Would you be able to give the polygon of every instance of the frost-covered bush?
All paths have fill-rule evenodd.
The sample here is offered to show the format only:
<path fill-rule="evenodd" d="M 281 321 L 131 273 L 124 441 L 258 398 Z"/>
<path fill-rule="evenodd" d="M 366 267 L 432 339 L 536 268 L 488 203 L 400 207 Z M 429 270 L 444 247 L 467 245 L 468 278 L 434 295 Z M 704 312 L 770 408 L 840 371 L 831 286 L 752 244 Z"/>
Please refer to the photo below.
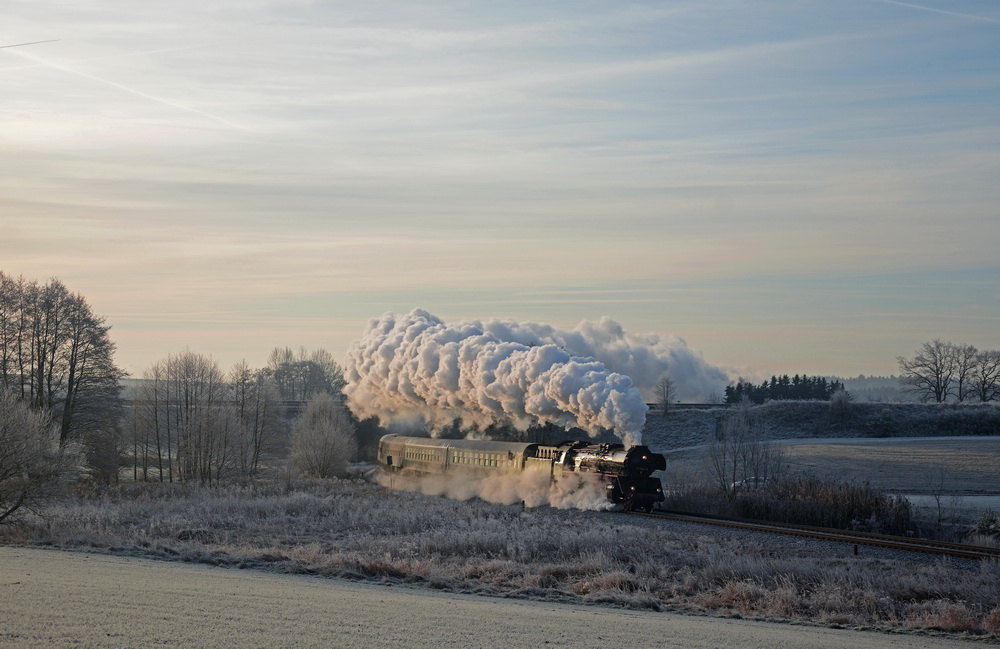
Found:
<path fill-rule="evenodd" d="M 991 510 L 987 510 L 977 522 L 974 527 L 974 533 L 981 535 L 1000 539 L 1000 518 L 996 513 Z"/>
<path fill-rule="evenodd" d="M 841 424 L 846 424 L 851 418 L 853 412 L 851 406 L 853 400 L 851 394 L 845 390 L 841 389 L 834 393 L 829 400 L 829 406 L 831 419 L 835 422 Z"/>
<path fill-rule="evenodd" d="M 77 476 L 82 456 L 80 448 L 72 443 L 60 446 L 58 430 L 51 425 L 47 415 L 30 407 L 13 394 L 0 388 L 0 523 L 9 522 L 26 513 L 39 511 L 61 492 L 69 480 Z"/>
<path fill-rule="evenodd" d="M 343 476 L 347 473 L 348 463 L 358 450 L 354 424 L 345 406 L 331 394 L 321 393 L 310 398 L 303 413 L 292 432 L 289 463 L 302 476 L 322 479 Z"/>
<path fill-rule="evenodd" d="M 893 415 L 893 410 L 886 406 L 873 416 L 868 419 L 865 424 L 865 432 L 867 436 L 877 438 L 882 438 L 895 436 L 899 429 L 898 425 Z"/>

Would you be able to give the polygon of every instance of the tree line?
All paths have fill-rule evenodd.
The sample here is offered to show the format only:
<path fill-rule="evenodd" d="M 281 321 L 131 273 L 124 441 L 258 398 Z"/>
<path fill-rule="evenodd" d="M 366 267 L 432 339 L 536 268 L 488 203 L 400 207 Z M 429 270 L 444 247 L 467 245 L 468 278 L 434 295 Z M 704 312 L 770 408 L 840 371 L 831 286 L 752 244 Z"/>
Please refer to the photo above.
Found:
<path fill-rule="evenodd" d="M 327 350 L 293 352 L 288 348 L 274 348 L 266 368 L 254 369 L 240 361 L 227 374 L 212 357 L 190 351 L 169 355 L 146 369 L 131 402 L 127 442 L 134 480 L 170 482 L 196 482 L 209 485 L 232 479 L 256 479 L 264 467 L 288 459 L 299 473 L 329 477 L 343 472 L 354 453 L 356 423 L 343 403 L 343 370 Z M 325 456 L 327 463 L 318 469 L 315 462 L 303 462 L 309 455 L 303 444 L 324 445 L 323 436 L 337 438 L 338 457 Z M 286 402 L 305 402 L 305 415 L 292 426 L 285 412 Z M 317 419 L 329 424 L 318 429 L 313 424 Z"/>
<path fill-rule="evenodd" d="M 725 388 L 724 399 L 726 404 L 738 404 L 747 399 L 754 404 L 761 404 L 769 400 L 829 400 L 835 393 L 845 388 L 839 380 L 828 380 L 823 377 L 812 377 L 795 375 L 791 378 L 786 374 L 779 377 L 773 375 L 769 381 L 764 381 L 758 384 L 740 379 L 734 384 L 730 384 Z"/>
<path fill-rule="evenodd" d="M 969 401 L 988 402 L 1000 399 L 1000 350 L 979 350 L 975 346 L 964 343 L 954 343 L 936 338 L 923 344 L 912 358 L 897 357 L 901 377 L 900 382 L 904 389 L 917 395 L 922 401 L 941 403 L 951 401 L 961 403 Z"/>
<path fill-rule="evenodd" d="M 133 480 L 214 484 L 226 480 L 254 480 L 266 469 L 283 468 L 304 476 L 329 477 L 344 473 L 357 448 L 358 423 L 343 404 L 344 371 L 327 350 L 274 348 L 265 368 L 255 369 L 242 362 L 225 373 L 213 358 L 188 350 L 167 356 L 146 369 L 129 394 L 123 394 L 124 371 L 114 363 L 115 346 L 104 318 L 94 313 L 86 299 L 56 279 L 43 283 L 0 273 L 0 522 L 22 509 L 31 511 L 63 482 L 86 473 L 97 482 L 116 482 L 124 469 L 131 468 Z M 293 421 L 284 411 L 286 402 L 304 403 L 302 416 Z M 369 437 L 374 427 L 366 422 L 360 426 Z"/>

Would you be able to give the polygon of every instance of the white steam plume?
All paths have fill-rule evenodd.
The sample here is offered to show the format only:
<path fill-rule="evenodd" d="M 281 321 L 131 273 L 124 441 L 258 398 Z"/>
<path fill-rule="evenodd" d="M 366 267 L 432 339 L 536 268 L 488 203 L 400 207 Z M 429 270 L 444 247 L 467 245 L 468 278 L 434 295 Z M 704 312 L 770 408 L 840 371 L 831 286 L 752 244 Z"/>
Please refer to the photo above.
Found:
<path fill-rule="evenodd" d="M 505 340 L 478 321 L 447 324 L 424 310 L 416 309 L 402 318 L 389 313 L 370 321 L 364 336 L 349 347 L 345 371 L 347 382 L 346 393 L 350 409 L 360 418 L 378 417 L 383 425 L 406 423 L 429 428 L 432 432 L 450 426 L 457 418 L 464 429 L 482 429 L 494 424 L 510 424 L 519 430 L 550 423 L 567 429 L 575 426 L 594 436 L 611 429 L 628 444 L 638 443 L 648 407 L 628 376 L 614 372 L 593 358 L 574 355 L 554 342 Z"/>
<path fill-rule="evenodd" d="M 650 333 L 634 333 L 626 331 L 621 324 L 610 318 L 605 317 L 595 321 L 582 321 L 571 332 L 540 323 L 492 319 L 484 323 L 484 330 L 499 339 L 529 345 L 554 344 L 575 356 L 590 357 L 603 364 L 608 370 L 628 376 L 648 401 L 656 401 L 656 385 L 665 374 L 673 380 L 676 398 L 681 401 L 703 402 L 714 396 L 720 396 L 730 380 L 727 372 L 708 363 L 681 338 Z"/>

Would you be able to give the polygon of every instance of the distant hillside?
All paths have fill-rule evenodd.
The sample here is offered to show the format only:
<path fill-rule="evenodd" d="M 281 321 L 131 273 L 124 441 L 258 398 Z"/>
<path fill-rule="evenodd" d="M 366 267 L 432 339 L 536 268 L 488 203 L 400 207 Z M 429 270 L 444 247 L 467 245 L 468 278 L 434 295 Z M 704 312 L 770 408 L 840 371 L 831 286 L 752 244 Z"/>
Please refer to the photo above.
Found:
<path fill-rule="evenodd" d="M 828 401 L 773 401 L 752 408 L 763 418 L 769 439 L 848 437 L 971 436 L 1000 435 L 1000 404 L 850 403 L 846 417 L 838 418 L 834 414 Z M 707 444 L 714 438 L 720 420 L 727 410 L 722 406 L 708 409 L 674 409 L 665 418 L 657 408 L 650 411 L 642 434 L 644 443 L 656 450 L 667 450 Z"/>
<path fill-rule="evenodd" d="M 878 377 L 860 375 L 852 378 L 830 377 L 839 380 L 855 402 L 888 403 L 908 403 L 918 402 L 916 395 L 903 390 L 898 376 Z"/>

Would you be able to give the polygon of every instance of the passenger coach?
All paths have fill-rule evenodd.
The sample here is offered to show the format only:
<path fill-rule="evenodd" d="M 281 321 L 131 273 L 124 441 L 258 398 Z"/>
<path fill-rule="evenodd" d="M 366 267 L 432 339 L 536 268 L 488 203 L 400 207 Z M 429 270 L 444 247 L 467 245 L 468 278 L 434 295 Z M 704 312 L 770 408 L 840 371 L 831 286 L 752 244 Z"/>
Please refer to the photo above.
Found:
<path fill-rule="evenodd" d="M 647 446 L 633 446 L 627 449 L 622 444 L 591 444 L 581 441 L 568 441 L 555 446 L 516 442 L 502 442 L 483 440 L 457 440 L 411 437 L 390 434 L 380 440 L 378 450 L 378 465 L 383 472 L 412 476 L 459 474 L 480 477 L 537 470 L 544 472 L 555 482 L 565 475 L 596 475 L 605 485 L 609 500 L 629 510 L 638 509 L 651 510 L 655 504 L 664 500 L 660 479 L 652 477 L 652 472 L 665 469 L 664 455 L 651 452 Z"/>

